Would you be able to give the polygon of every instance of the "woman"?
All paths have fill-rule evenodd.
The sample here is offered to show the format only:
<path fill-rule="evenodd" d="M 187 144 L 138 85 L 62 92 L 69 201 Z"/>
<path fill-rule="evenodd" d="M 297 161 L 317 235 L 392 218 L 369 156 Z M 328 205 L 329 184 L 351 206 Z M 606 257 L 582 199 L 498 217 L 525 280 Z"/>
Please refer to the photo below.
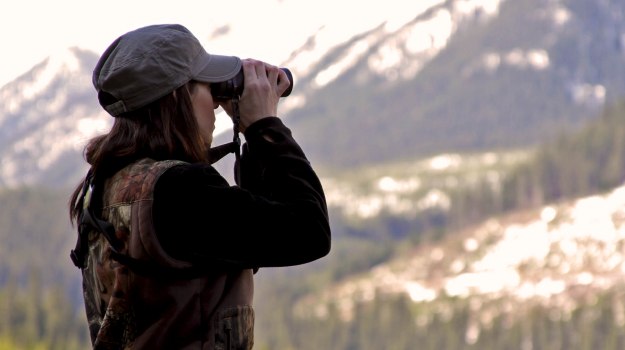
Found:
<path fill-rule="evenodd" d="M 85 180 L 75 189 L 70 201 L 70 216 L 79 229 L 79 238 L 71 259 L 82 269 L 85 304 L 93 348 L 156 349 L 250 349 L 253 345 L 253 274 L 259 268 L 303 264 L 327 255 L 330 249 L 331 234 L 323 189 L 317 176 L 289 130 L 276 115 L 280 95 L 289 87 L 289 79 L 283 70 L 260 61 L 208 54 L 193 35 L 181 25 L 152 25 L 121 35 L 105 52 L 94 69 L 93 80 L 100 104 L 116 119 L 109 133 L 92 139 L 85 148 L 85 157 L 91 168 Z M 231 186 L 211 165 L 210 150 L 215 122 L 214 110 L 220 106 L 235 119 L 246 140 L 238 163 L 240 176 L 237 186 Z M 244 92 L 230 100 L 215 100 L 210 90 L 218 83 L 234 78 L 242 68 L 244 75 Z"/>

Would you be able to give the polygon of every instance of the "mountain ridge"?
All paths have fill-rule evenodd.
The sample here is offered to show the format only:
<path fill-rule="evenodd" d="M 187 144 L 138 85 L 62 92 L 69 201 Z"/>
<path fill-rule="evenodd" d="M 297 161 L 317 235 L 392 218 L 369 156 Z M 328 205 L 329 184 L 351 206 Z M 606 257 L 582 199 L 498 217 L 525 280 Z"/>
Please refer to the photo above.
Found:
<path fill-rule="evenodd" d="M 610 36 L 617 37 L 618 31 L 607 29 L 620 23 L 614 20 L 588 28 L 582 13 L 574 13 L 561 2 L 552 12 L 569 12 L 568 22 L 563 24 L 548 16 L 538 16 L 546 6 L 540 1 L 504 2 L 497 17 L 456 34 L 445 48 L 412 80 L 386 88 L 379 87 L 383 82 L 372 80 L 371 89 L 351 89 L 359 73 L 347 74 L 334 84 L 332 92 L 318 94 L 326 108 L 309 106 L 292 113 L 292 118 L 303 131 L 301 141 L 315 159 L 337 166 L 346 166 L 417 154 L 427 156 L 461 149 L 478 151 L 495 148 L 531 146 L 553 137 L 555 133 L 577 128 L 599 111 L 603 104 L 623 95 L 623 83 L 613 80 L 612 70 L 618 77 L 623 66 L 622 49 L 612 47 L 599 51 L 579 52 L 577 46 L 588 41 L 601 43 L 605 34 L 600 28 L 604 25 Z M 573 50 L 582 57 L 601 56 L 599 67 L 585 66 L 580 62 L 572 61 L 565 50 Z M 482 70 L 473 69 L 482 59 L 486 64 Z M 362 72 L 367 70 L 366 62 L 358 62 Z M 378 149 L 366 148 L 365 143 L 378 145 Z M 350 130 L 353 120 L 357 121 L 358 129 Z M 330 115 L 315 116 L 317 110 Z M 338 151 L 347 148 L 351 150 L 350 154 Z M 324 142 L 317 141 L 322 135 L 327 136 Z M 488 68 L 492 61 L 499 62 L 492 68 Z M 595 10 L 605 10 L 598 3 Z M 530 65 L 537 58 L 540 65 Z M 397 99 L 380 98 L 397 95 Z M 391 101 L 406 101 L 398 105 Z M 612 60 L 621 61 L 617 66 Z M 572 6 L 578 2 L 568 1 Z"/>
<path fill-rule="evenodd" d="M 549 2 L 526 1 L 434 1 L 422 5 L 415 13 L 391 24 L 382 21 L 342 42 L 336 42 L 336 28 L 322 26 L 305 40 L 284 63 L 295 75 L 295 91 L 281 102 L 282 115 L 318 169 L 347 168 L 380 162 L 446 153 L 532 147 L 562 131 L 575 129 L 596 115 L 602 107 L 625 93 L 625 84 L 615 78 L 625 73 L 623 46 L 619 34 L 625 26 L 617 14 L 625 12 L 621 3 L 586 4 L 580 0 Z M 100 109 L 89 81 L 96 54 L 73 48 L 61 52 L 0 89 L 0 96 L 6 103 L 0 107 L 0 154 L 3 160 L 0 187 L 44 183 L 53 186 L 70 186 L 80 179 L 85 167 L 80 165 L 82 147 L 89 137 L 106 131 L 113 121 Z M 217 144 L 231 141 L 227 119 L 222 112 L 218 118 L 220 133 L 214 138 Z M 227 32 L 218 40 L 227 40 Z"/>

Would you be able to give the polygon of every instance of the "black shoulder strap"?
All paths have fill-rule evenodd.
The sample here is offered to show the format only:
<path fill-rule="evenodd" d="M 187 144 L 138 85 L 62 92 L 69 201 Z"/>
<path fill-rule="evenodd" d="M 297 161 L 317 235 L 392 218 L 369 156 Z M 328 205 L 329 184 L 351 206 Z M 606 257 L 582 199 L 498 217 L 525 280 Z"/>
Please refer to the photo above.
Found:
<path fill-rule="evenodd" d="M 241 174 L 240 173 L 240 160 L 241 156 L 240 151 L 241 141 L 239 136 L 240 130 L 240 118 L 239 101 L 239 97 L 235 96 L 232 100 L 233 114 L 232 118 L 233 124 L 233 142 L 236 146 L 235 153 L 235 159 L 234 172 L 235 182 L 240 185 Z"/>
<path fill-rule="evenodd" d="M 78 234 L 75 248 L 71 251 L 70 256 L 75 266 L 82 269 L 86 267 L 86 257 L 88 253 L 88 236 L 89 232 L 95 231 L 103 234 L 115 252 L 121 248 L 121 243 L 115 235 L 115 230 L 113 226 L 110 222 L 100 219 L 96 214 L 95 207 L 100 207 L 98 199 L 102 199 L 95 192 L 100 187 L 94 187 L 94 177 L 91 169 L 85 178 L 76 206 L 82 206 L 82 210 L 78 220 Z"/>
<path fill-rule="evenodd" d="M 228 154 L 233 153 L 235 154 L 234 175 L 236 184 L 240 184 L 240 164 L 241 152 L 240 126 L 239 96 L 236 96 L 231 99 L 233 110 L 232 122 L 233 120 L 233 138 L 232 142 L 210 148 L 208 152 L 210 164 L 214 164 Z"/>

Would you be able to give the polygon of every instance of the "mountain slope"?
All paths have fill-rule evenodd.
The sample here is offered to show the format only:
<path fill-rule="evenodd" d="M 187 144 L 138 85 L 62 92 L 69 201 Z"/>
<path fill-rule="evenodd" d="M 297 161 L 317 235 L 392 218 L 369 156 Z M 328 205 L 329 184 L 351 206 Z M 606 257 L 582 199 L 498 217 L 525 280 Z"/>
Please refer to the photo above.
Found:
<path fill-rule="evenodd" d="M 618 187 L 611 192 L 547 206 L 537 209 L 488 220 L 482 224 L 454 235 L 438 243 L 415 248 L 411 253 L 382 264 L 358 277 L 353 277 L 317 295 L 302 300 L 298 306 L 300 314 L 310 310 L 317 310 L 324 304 L 353 304 L 355 300 L 365 302 L 375 295 L 404 293 L 414 302 L 427 302 L 448 297 L 489 299 L 507 297 L 520 302 L 532 300 L 553 306 L 565 306 L 580 293 L 596 293 L 620 285 L 625 275 L 625 254 L 622 249 L 625 245 L 625 187 Z"/>
<path fill-rule="evenodd" d="M 625 94 L 625 86 L 620 78 L 625 72 L 625 56 L 622 45 L 624 4 L 620 2 L 590 2 L 573 0 L 556 2 L 526 0 L 503 2 L 496 16 L 487 16 L 478 7 L 470 20 L 445 22 L 451 35 L 441 47 L 433 34 L 430 44 L 417 54 L 411 54 L 410 43 L 424 33 L 424 23 L 438 22 L 440 18 L 454 18 L 454 8 L 461 2 L 448 2 L 418 17 L 412 22 L 391 34 L 378 37 L 352 65 L 326 88 L 306 98 L 312 102 L 290 113 L 291 121 L 305 147 L 318 163 L 344 167 L 418 155 L 422 156 L 461 150 L 484 150 L 534 145 L 552 137 L 557 133 L 577 127 L 598 112 L 601 106 Z M 354 40 L 347 48 L 341 49 L 344 54 L 361 46 L 360 41 Z M 376 70 L 382 60 L 375 58 L 385 58 L 392 63 L 385 66 L 383 71 Z M 329 57 L 340 54 L 331 51 Z"/>
<path fill-rule="evenodd" d="M 601 349 L 619 350 L 625 337 L 622 327 L 624 306 L 622 296 L 623 278 L 625 274 L 625 187 L 620 187 L 610 192 L 491 219 L 449 237 L 438 243 L 414 248 L 359 275 L 349 276 L 326 288 L 319 288 L 294 300 L 293 308 L 276 312 L 273 294 L 265 292 L 267 282 L 276 285 L 276 279 L 267 279 L 262 270 L 258 280 L 260 295 L 267 295 L 257 307 L 259 311 L 260 338 L 268 342 L 270 348 L 319 349 L 378 349 L 382 348 L 413 349 L 417 343 L 420 349 L 483 349 L 545 348 L 581 350 Z M 285 325 L 292 336 L 286 337 L 278 330 Z M 302 283 L 301 279 L 291 276 L 288 283 Z"/>
<path fill-rule="evenodd" d="M 528 147 L 552 138 L 556 133 L 576 128 L 595 115 L 604 105 L 625 94 L 625 84 L 619 77 L 625 75 L 624 32 L 625 5 L 621 2 L 588 2 L 584 0 L 549 1 L 534 0 L 498 1 L 433 0 L 414 4 L 396 5 L 400 20 L 374 21 L 350 36 L 337 32 L 339 25 L 320 26 L 283 64 L 293 71 L 295 78 L 294 93 L 282 102 L 282 114 L 316 166 L 323 171 L 389 161 L 432 156 L 439 153 L 477 151 Z M 0 186 L 41 183 L 54 186 L 74 184 L 85 169 L 79 156 L 86 139 L 107 129 L 112 121 L 98 105 L 90 82 L 90 72 L 98 55 L 76 49 L 69 49 L 51 57 L 0 90 L 3 103 L 0 107 L 0 155 L 3 160 L 0 172 Z M 215 139 L 216 144 L 230 141 L 231 133 L 227 130 Z M 218 40 L 227 40 L 227 30 Z"/>
<path fill-rule="evenodd" d="M 84 161 L 81 156 L 82 149 L 87 139 L 99 132 L 104 132 L 109 126 L 110 121 L 98 105 L 95 93 L 90 81 L 91 71 L 97 59 L 95 54 L 75 48 L 56 53 L 10 84 L 5 85 L 0 91 L 0 99 L 6 102 L 0 105 L 0 153 L 1 157 L 0 180 L 0 187 L 12 187 L 24 185 L 68 186 L 76 183 L 85 169 Z"/>

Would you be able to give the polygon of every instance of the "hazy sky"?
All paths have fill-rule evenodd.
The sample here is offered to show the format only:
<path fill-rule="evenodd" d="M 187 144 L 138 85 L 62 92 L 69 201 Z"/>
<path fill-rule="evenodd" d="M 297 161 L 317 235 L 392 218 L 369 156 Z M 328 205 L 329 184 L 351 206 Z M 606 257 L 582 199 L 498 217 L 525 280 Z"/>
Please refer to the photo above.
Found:
<path fill-rule="evenodd" d="M 50 55 L 71 46 L 77 46 L 93 50 L 99 54 L 119 35 L 144 25 L 159 23 L 179 23 L 188 27 L 203 43 L 208 52 L 230 54 L 245 57 L 256 57 L 266 60 L 286 59 L 287 52 L 282 52 L 289 36 L 294 41 L 298 30 L 308 30 L 306 16 L 297 19 L 300 24 L 296 30 L 279 27 L 281 22 L 291 27 L 294 19 L 278 13 L 278 0 L 193 0 L 112 0 L 102 1 L 80 0 L 21 0 L 5 3 L 0 13 L 0 41 L 2 45 L 0 63 L 0 87 L 27 71 Z M 228 23 L 235 23 L 229 42 L 212 41 L 207 43 L 209 36 L 217 29 Z M 289 6 L 280 6 L 280 10 L 283 14 Z M 304 6 L 308 1 L 300 1 Z"/>
<path fill-rule="evenodd" d="M 35 65 L 56 52 L 74 46 L 90 49 L 99 54 L 119 35 L 142 26 L 157 23 L 180 23 L 189 28 L 203 43 L 208 52 L 236 55 L 242 58 L 253 57 L 279 65 L 311 35 L 323 27 L 325 32 L 336 40 L 346 40 L 352 36 L 385 22 L 390 27 L 403 24 L 425 9 L 444 0 L 390 0 L 371 2 L 364 2 L 360 0 L 118 0 L 95 1 L 91 0 L 20 0 L 6 2 L 0 11 L 0 87 L 28 71 Z M 228 23 L 231 29 L 226 40 L 210 38 L 214 32 Z"/>

